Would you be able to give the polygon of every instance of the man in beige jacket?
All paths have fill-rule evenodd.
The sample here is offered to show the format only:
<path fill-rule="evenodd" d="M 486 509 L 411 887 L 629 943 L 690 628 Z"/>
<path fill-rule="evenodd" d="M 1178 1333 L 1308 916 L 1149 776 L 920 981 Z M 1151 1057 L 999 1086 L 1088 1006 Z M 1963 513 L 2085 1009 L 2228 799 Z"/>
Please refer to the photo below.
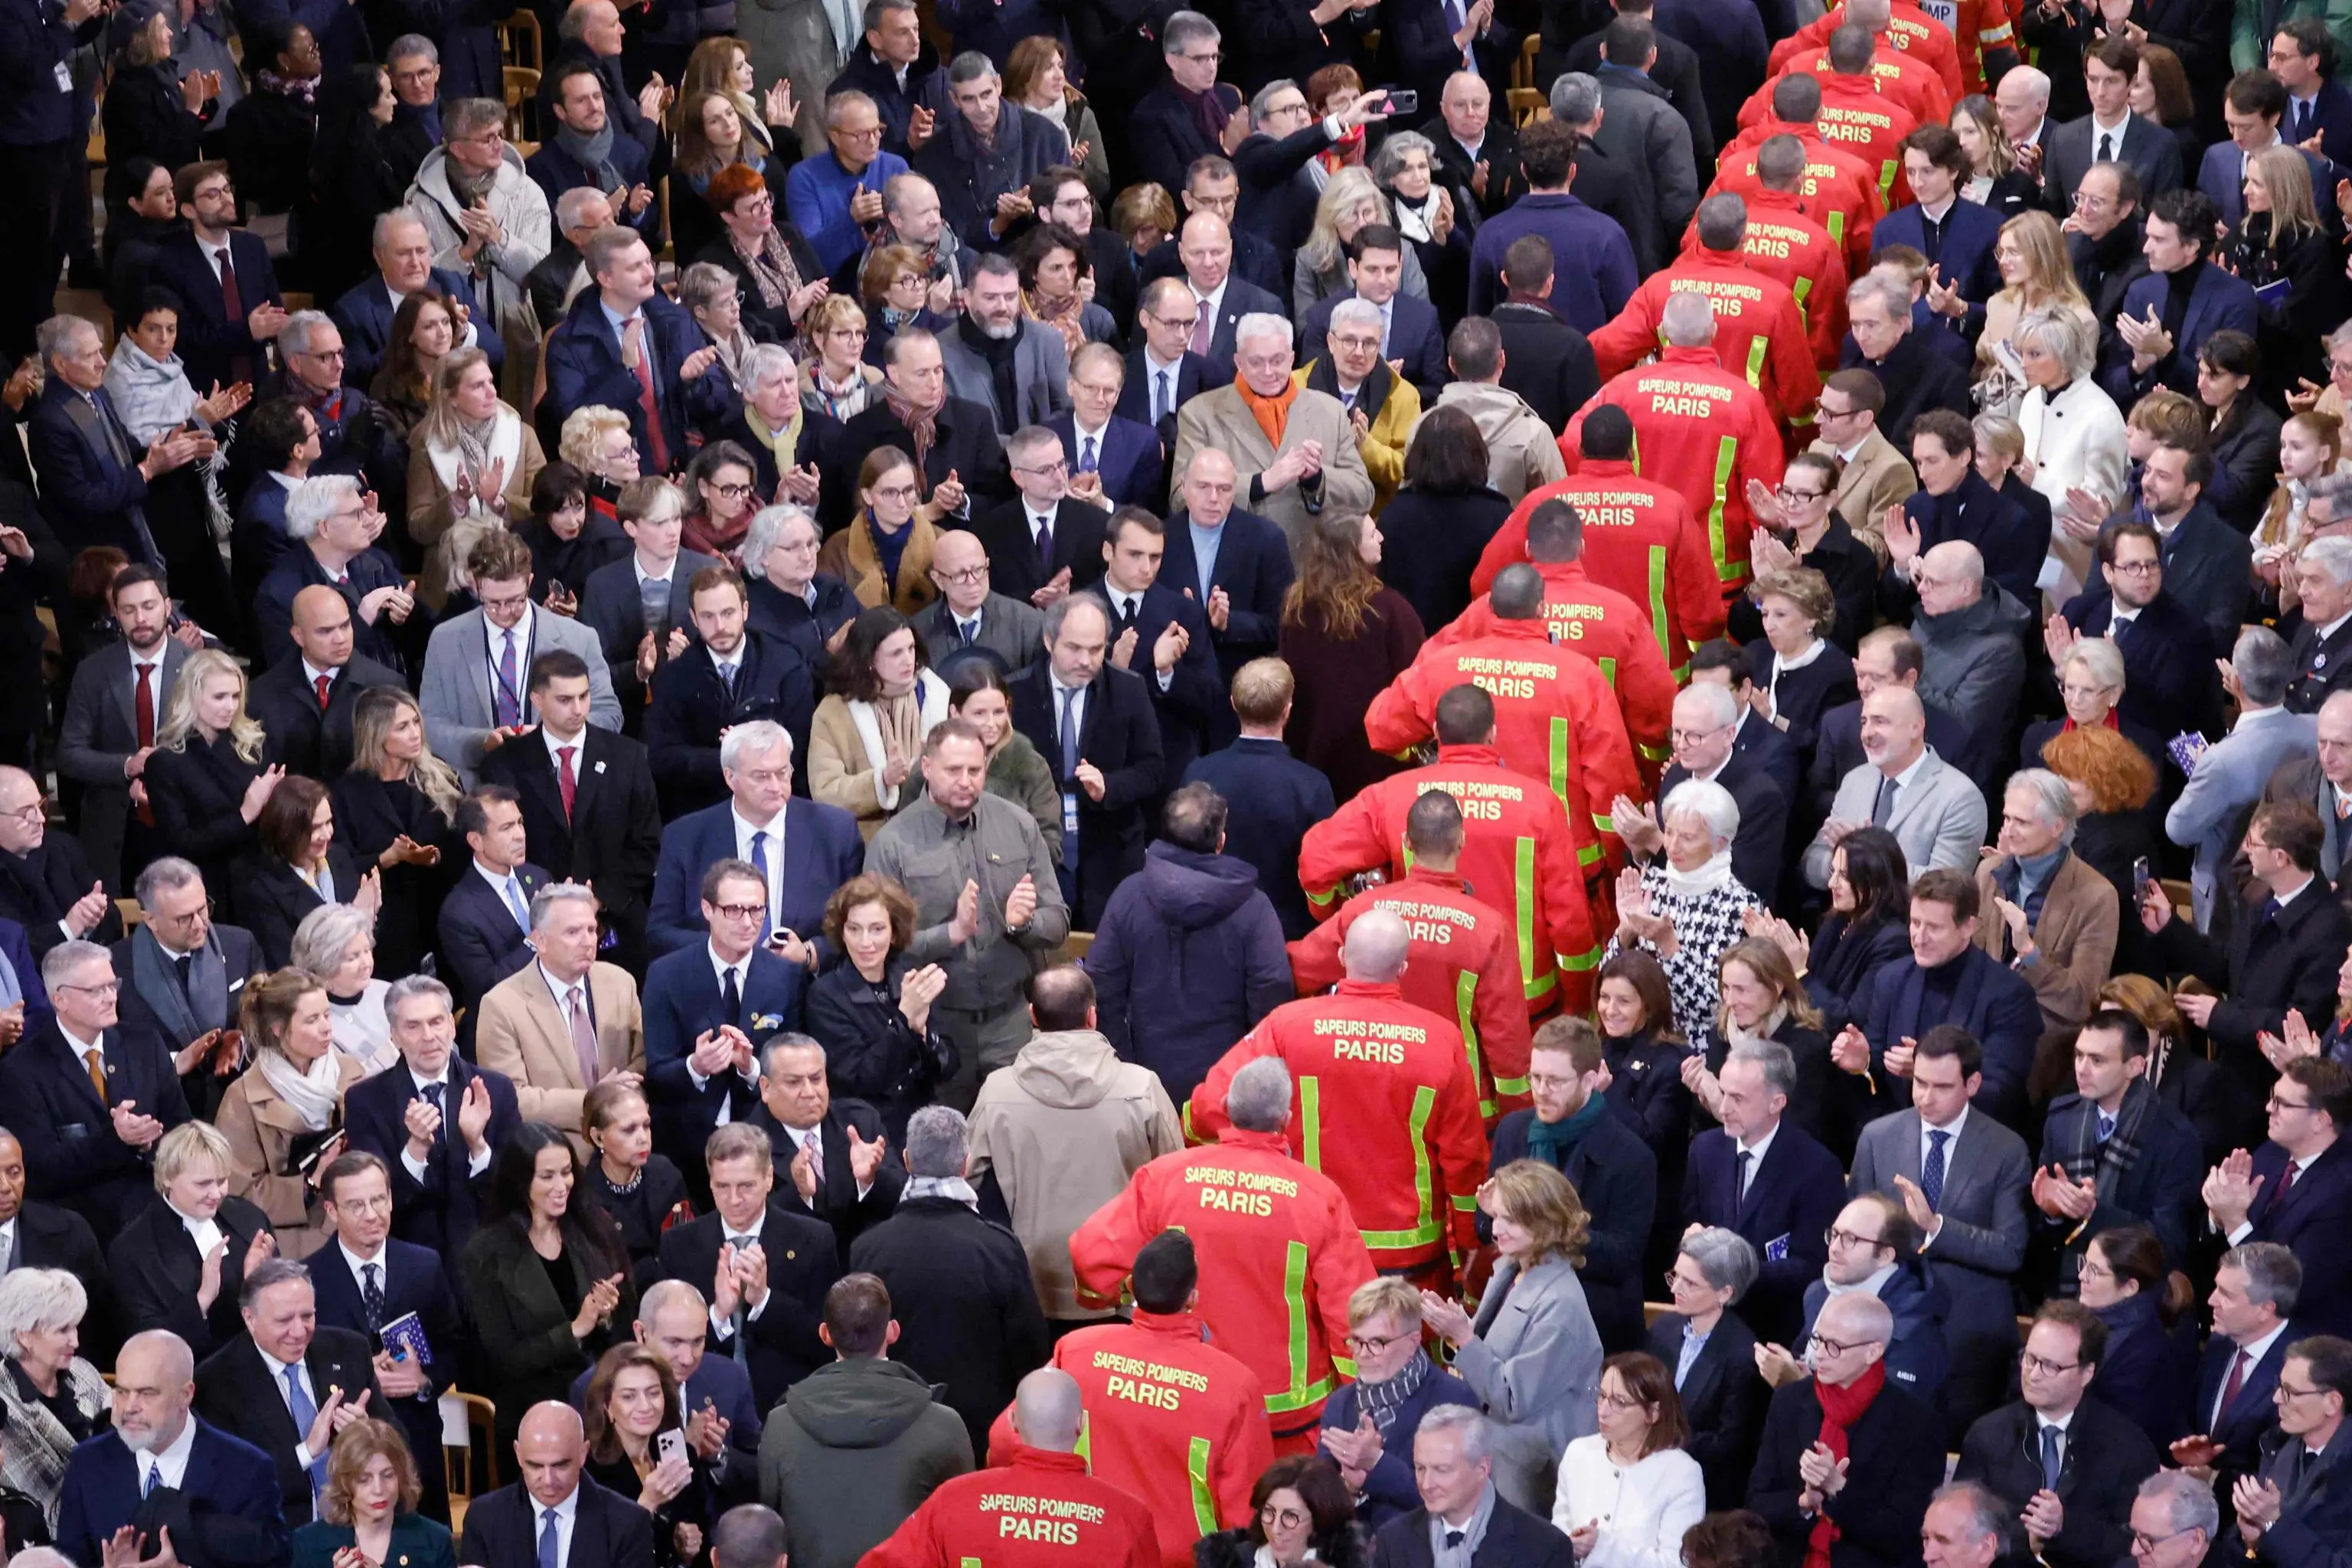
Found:
<path fill-rule="evenodd" d="M 641 1080 L 646 1065 L 643 1023 L 637 984 L 626 970 L 597 960 L 597 899 L 583 883 L 562 882 L 541 887 L 531 900 L 530 943 L 536 959 L 485 994 L 480 1004 L 476 1057 L 482 1067 L 505 1074 L 516 1086 L 519 1109 L 524 1120 L 545 1121 L 567 1132 L 581 1159 L 589 1158 L 582 1110 L 588 1090 L 614 1078 Z"/>
<path fill-rule="evenodd" d="M 1032 982 L 1030 1011 L 1036 1031 L 1010 1065 L 992 1074 L 982 1085 L 970 1120 L 968 1178 L 976 1184 L 993 1169 L 1015 1230 L 1026 1249 L 1045 1317 L 1062 1322 L 1099 1321 L 1112 1314 L 1078 1307 L 1067 1242 L 1076 1226 L 1125 1188 L 1134 1170 L 1184 1145 L 1177 1112 L 1157 1076 L 1147 1068 L 1120 1060 L 1097 1027 L 1094 984 L 1081 968 L 1066 964 L 1045 970 Z"/>
<path fill-rule="evenodd" d="M 1268 518 L 1282 528 L 1296 556 L 1317 516 L 1327 510 L 1361 514 L 1371 510 L 1375 493 L 1349 416 L 1337 396 L 1293 384 L 1294 331 L 1287 320 L 1269 312 L 1244 316 L 1235 328 L 1236 383 L 1196 395 L 1179 410 L 1176 452 L 1170 472 L 1180 484 L 1195 452 L 1214 446 L 1229 454 L 1237 471 L 1236 505 Z M 1259 416 L 1262 408 L 1279 435 L 1271 439 Z"/>
<path fill-rule="evenodd" d="M 1448 363 L 1455 380 L 1444 386 L 1432 408 L 1453 407 L 1468 415 L 1476 425 L 1488 450 L 1490 484 L 1515 506 L 1530 491 L 1566 478 L 1566 468 L 1554 433 L 1521 395 L 1500 385 L 1506 361 L 1499 329 L 1489 318 L 1474 316 L 1458 322 L 1447 341 Z"/>

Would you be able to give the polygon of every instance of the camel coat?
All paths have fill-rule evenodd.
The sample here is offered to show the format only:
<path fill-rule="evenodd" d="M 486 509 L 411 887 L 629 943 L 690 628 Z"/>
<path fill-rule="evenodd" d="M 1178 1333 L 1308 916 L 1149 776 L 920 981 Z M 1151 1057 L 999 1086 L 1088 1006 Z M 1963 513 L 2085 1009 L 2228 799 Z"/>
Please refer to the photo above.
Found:
<path fill-rule="evenodd" d="M 817 570 L 842 578 L 862 606 L 868 607 L 887 604 L 911 617 L 938 596 L 939 590 L 929 575 L 937 540 L 937 529 L 918 511 L 908 524 L 909 536 L 901 555 L 896 584 L 885 582 L 881 562 L 864 513 L 825 542 L 818 559 Z"/>
<path fill-rule="evenodd" d="M 1880 521 L 1887 507 L 1900 505 L 1919 489 L 1912 465 L 1875 426 L 1843 469 L 1832 507 L 1857 540 L 1864 542 L 1884 564 L 1886 557 Z M 1816 440 L 1809 449 L 1815 454 L 1835 457 L 1835 449 L 1825 440 Z"/>
<path fill-rule="evenodd" d="M 515 1085 L 520 1113 L 524 1120 L 544 1121 L 565 1131 L 583 1161 L 590 1153 L 583 1131 L 583 1106 L 589 1085 L 583 1082 L 567 1021 L 539 964 L 533 961 L 490 989 L 481 1000 L 477 1028 L 477 1063 L 506 1075 Z M 643 1075 L 646 1068 L 643 1020 L 636 983 L 626 970 L 601 962 L 592 964 L 587 980 L 593 1011 L 600 1076 L 622 1069 Z"/>
<path fill-rule="evenodd" d="M 262 1208 L 277 1236 L 278 1255 L 300 1260 L 323 1245 L 332 1230 L 306 1177 L 284 1173 L 292 1142 L 309 1130 L 255 1065 L 236 1079 L 226 1090 L 215 1123 L 229 1142 L 231 1152 L 230 1193 Z M 335 1050 L 340 1077 L 338 1099 L 367 1075 L 358 1059 Z"/>
<path fill-rule="evenodd" d="M 887 754 L 871 703 L 849 699 L 837 692 L 824 699 L 814 715 L 808 757 L 808 776 L 812 799 L 849 812 L 868 841 L 895 813 L 924 795 L 919 756 L 910 758 L 909 776 L 893 788 L 882 784 Z M 929 668 L 918 671 L 917 688 L 923 736 L 949 716 L 948 684 Z"/>
<path fill-rule="evenodd" d="M 1213 446 L 1227 453 L 1238 472 L 1235 506 L 1265 516 L 1282 528 L 1296 557 L 1317 516 L 1325 511 L 1370 513 L 1379 497 L 1347 416 L 1337 397 L 1301 387 L 1289 411 L 1279 449 L 1270 443 L 1234 384 L 1196 395 L 1179 411 L 1176 452 L 1171 469 L 1171 512 L 1184 504 L 1174 490 L 1195 452 Z M 1293 484 L 1256 500 L 1250 498 L 1251 482 L 1285 452 L 1311 438 L 1321 442 L 1324 454 L 1321 502 L 1310 508 L 1303 486 Z M 1383 424 L 1393 415 L 1397 422 L 1392 437 L 1401 455 L 1402 435 L 1419 412 L 1418 396 L 1405 397 L 1410 386 L 1399 385 L 1383 409 Z"/>
<path fill-rule="evenodd" d="M 428 445 L 420 435 L 412 443 L 407 479 L 408 527 L 412 539 L 428 548 L 419 584 L 420 595 L 437 612 L 443 608 L 475 543 L 496 527 L 515 525 L 530 516 L 530 500 L 537 478 L 547 463 L 542 447 L 530 423 L 501 404 L 490 446 L 491 457 L 506 464 L 504 522 L 476 497 L 461 519 L 453 503 L 453 489 L 458 468 L 456 452 Z"/>
<path fill-rule="evenodd" d="M 2032 932 L 2036 955 L 2017 971 L 2032 987 L 2048 1028 L 2074 1028 L 2085 1022 L 2095 1007 L 2099 990 L 2110 977 L 2118 938 L 2119 900 L 2115 886 L 2081 857 L 2070 852 L 2056 869 Z M 2006 857 L 1982 861 L 1976 876 L 1982 910 L 1976 943 L 1993 957 L 2006 963 L 2015 958 L 2007 923 L 1992 901 L 1999 890 L 1994 877 Z"/>

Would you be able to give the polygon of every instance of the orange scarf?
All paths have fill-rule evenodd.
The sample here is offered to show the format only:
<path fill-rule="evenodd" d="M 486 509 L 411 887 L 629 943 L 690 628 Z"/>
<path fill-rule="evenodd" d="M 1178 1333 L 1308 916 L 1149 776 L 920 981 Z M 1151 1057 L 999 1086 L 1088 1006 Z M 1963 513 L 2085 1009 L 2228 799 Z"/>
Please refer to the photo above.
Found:
<path fill-rule="evenodd" d="M 1256 393 L 1237 371 L 1235 384 L 1243 400 L 1272 445 L 1279 450 L 1288 415 L 1297 395 L 1297 384 L 1286 378 L 1282 392 L 1277 396 L 1266 397 Z"/>

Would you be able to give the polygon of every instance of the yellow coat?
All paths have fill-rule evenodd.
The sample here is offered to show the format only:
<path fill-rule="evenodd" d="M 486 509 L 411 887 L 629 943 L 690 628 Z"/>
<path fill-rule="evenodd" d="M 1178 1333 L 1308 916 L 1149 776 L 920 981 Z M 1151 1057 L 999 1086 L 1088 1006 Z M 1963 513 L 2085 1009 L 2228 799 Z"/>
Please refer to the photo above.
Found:
<path fill-rule="evenodd" d="M 1398 490 L 1403 480 L 1404 459 L 1412 430 L 1423 412 L 1418 389 L 1402 375 L 1391 373 L 1390 393 L 1359 444 L 1359 452 L 1375 491 L 1370 511 L 1376 517 Z M 1293 382 L 1304 389 L 1316 362 L 1294 371 Z"/>

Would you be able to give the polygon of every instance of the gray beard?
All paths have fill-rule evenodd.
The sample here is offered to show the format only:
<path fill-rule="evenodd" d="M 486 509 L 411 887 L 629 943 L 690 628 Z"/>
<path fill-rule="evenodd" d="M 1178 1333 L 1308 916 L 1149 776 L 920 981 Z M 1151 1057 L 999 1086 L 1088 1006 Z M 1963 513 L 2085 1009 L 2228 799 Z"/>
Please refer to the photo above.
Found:
<path fill-rule="evenodd" d="M 1020 321 L 1016 319 L 1010 322 L 997 323 L 980 321 L 975 317 L 975 324 L 979 326 L 985 336 L 993 341 L 1006 341 L 1018 337 L 1020 331 Z"/>

